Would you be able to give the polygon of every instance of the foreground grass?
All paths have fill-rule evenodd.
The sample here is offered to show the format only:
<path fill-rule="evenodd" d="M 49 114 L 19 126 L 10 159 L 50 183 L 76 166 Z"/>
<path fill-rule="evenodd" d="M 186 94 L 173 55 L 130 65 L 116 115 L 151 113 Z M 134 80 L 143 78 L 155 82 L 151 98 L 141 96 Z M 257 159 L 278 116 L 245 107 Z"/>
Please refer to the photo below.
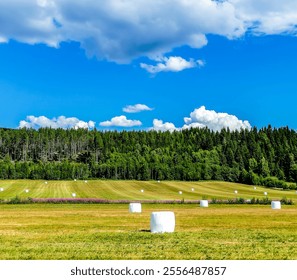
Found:
<path fill-rule="evenodd" d="M 222 259 L 234 260 L 239 259 L 297 259 L 297 206 L 283 206 L 281 210 L 272 210 L 270 206 L 248 205 L 212 205 L 208 208 L 201 208 L 196 205 L 155 205 L 143 204 L 143 214 L 129 214 L 127 205 L 0 205 L 0 259 L 96 259 L 100 260 L 117 259 Z M 176 232 L 169 234 L 153 234 L 149 233 L 150 225 L 150 212 L 160 210 L 167 210 L 174 211 L 176 216 Z"/>

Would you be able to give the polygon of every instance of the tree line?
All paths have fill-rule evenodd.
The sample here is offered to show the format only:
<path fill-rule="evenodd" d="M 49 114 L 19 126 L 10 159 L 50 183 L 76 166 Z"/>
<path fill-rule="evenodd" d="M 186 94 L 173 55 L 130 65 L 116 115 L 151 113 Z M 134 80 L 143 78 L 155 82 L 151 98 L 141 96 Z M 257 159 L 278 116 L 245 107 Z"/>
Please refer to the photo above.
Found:
<path fill-rule="evenodd" d="M 254 128 L 250 130 L 231 131 L 227 128 L 217 132 L 204 128 L 194 128 L 186 130 L 170 132 L 152 131 L 103 131 L 79 129 L 62 129 L 42 128 L 38 130 L 30 129 L 0 129 L 0 179 L 86 179 L 90 178 L 107 179 L 164 180 L 222 180 L 226 181 L 285 188 L 296 188 L 297 178 L 297 132 L 287 127 L 275 128 L 269 126 L 261 129 Z"/>

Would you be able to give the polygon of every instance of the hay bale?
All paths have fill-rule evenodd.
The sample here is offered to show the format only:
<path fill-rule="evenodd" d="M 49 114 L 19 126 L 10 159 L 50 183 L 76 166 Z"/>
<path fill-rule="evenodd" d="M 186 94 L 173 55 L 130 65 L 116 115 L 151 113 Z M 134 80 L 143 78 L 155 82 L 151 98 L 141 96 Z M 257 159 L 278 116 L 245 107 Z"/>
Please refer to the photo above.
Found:
<path fill-rule="evenodd" d="M 150 225 L 150 229 L 152 233 L 169 233 L 174 232 L 175 226 L 175 217 L 174 212 L 168 211 L 163 211 L 159 212 L 152 212 L 151 214 Z"/>
<path fill-rule="evenodd" d="M 30 191 L 27 189 L 24 191 L 27 193 Z"/>
<path fill-rule="evenodd" d="M 236 190 L 233 192 L 236 194 L 239 192 Z"/>
<path fill-rule="evenodd" d="M 265 197 L 267 194 L 267 192 L 264 192 Z"/>
<path fill-rule="evenodd" d="M 0 191 L 3 192 L 5 190 L 2 188 L 0 188 Z"/>
<path fill-rule="evenodd" d="M 200 200 L 200 207 L 208 207 L 208 200 Z"/>
<path fill-rule="evenodd" d="M 180 196 L 182 193 L 182 191 L 179 191 Z"/>
<path fill-rule="evenodd" d="M 279 201 L 272 201 L 271 204 L 271 208 L 274 209 L 281 209 L 281 202 Z"/>
<path fill-rule="evenodd" d="M 258 188 L 254 187 L 254 191 L 255 190 Z"/>
<path fill-rule="evenodd" d="M 129 212 L 132 213 L 141 213 L 142 211 L 141 203 L 130 203 L 129 206 Z"/>
<path fill-rule="evenodd" d="M 76 197 L 76 193 L 72 193 L 72 197 Z"/>
<path fill-rule="evenodd" d="M 196 189 L 192 188 L 191 187 L 191 191 L 194 191 Z"/>
<path fill-rule="evenodd" d="M 141 192 L 143 193 L 144 191 L 142 188 Z"/>

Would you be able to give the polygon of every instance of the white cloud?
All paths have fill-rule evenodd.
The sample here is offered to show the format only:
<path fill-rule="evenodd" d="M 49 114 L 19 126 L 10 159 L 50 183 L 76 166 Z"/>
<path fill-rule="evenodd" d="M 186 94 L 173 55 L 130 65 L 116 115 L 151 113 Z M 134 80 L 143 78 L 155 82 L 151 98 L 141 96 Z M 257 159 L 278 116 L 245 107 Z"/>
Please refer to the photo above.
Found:
<path fill-rule="evenodd" d="M 143 111 L 149 111 L 153 110 L 153 109 L 144 104 L 137 104 L 133 105 L 127 105 L 127 106 L 123 108 L 123 111 L 127 113 L 135 113 Z"/>
<path fill-rule="evenodd" d="M 145 56 L 151 58 L 161 57 L 180 46 L 188 46 L 192 48 L 200 48 L 208 44 L 206 34 L 214 34 L 224 36 L 230 39 L 237 38 L 243 35 L 248 31 L 255 34 L 277 34 L 284 33 L 297 34 L 297 0 L 227 0 L 223 1 L 203 0 L 127 0 L 123 1 L 115 0 L 103 0 L 99 1 L 87 0 L 11 0 L 9 1 L 0 1 L 0 43 L 6 42 L 12 39 L 30 44 L 43 43 L 56 48 L 62 42 L 77 41 L 89 56 L 95 56 L 100 59 L 119 62 L 128 62 L 133 59 Z"/>
<path fill-rule="evenodd" d="M 64 116 L 59 116 L 58 118 L 54 118 L 50 119 L 44 116 L 34 117 L 36 116 L 27 116 L 26 120 L 22 120 L 19 124 L 19 128 L 33 128 L 35 129 L 47 127 L 55 128 L 71 129 L 69 128 L 79 129 L 77 128 L 93 129 L 95 126 L 95 122 L 93 121 L 86 122 L 78 119 L 74 117 L 67 118 Z"/>
<path fill-rule="evenodd" d="M 244 33 L 244 25 L 236 16 L 234 6 L 227 2 L 218 4 L 214 1 L 208 0 L 155 0 L 151 1 L 143 0 L 128 0 L 124 1 L 112 0 L 103 0 L 99 1 L 87 0 L 83 1 L 79 0 L 11 0 L 9 1 L 0 1 L 0 36 L 3 42 L 12 39 L 32 44 L 39 43 L 44 43 L 50 46 L 58 46 L 60 42 L 77 41 L 84 48 L 89 56 L 95 56 L 100 59 L 105 59 L 118 62 L 128 62 L 135 58 L 146 56 L 151 57 L 162 56 L 174 48 L 186 45 L 195 48 L 201 48 L 207 44 L 206 34 L 210 33 L 230 37 L 237 37 Z"/>
<path fill-rule="evenodd" d="M 57 47 L 59 43 L 63 40 L 63 35 L 57 32 L 53 20 L 57 14 L 57 8 L 54 0 L 50 1 L 42 0 L 38 1 L 32 0 L 12 0 L 10 1 L 0 1 L 0 36 L 4 42 L 13 39 L 29 44 L 44 43 L 52 47 Z"/>
<path fill-rule="evenodd" d="M 221 130 L 223 128 L 229 128 L 231 131 L 243 129 L 251 129 L 251 126 L 248 121 L 239 120 L 236 116 L 225 113 L 218 113 L 212 110 L 207 110 L 204 105 L 190 113 L 190 117 L 184 118 L 185 126 L 184 124 L 183 129 L 191 127 L 207 127 L 212 130 L 217 131 Z"/>
<path fill-rule="evenodd" d="M 140 126 L 143 124 L 138 120 L 131 120 L 127 119 L 127 117 L 123 115 L 114 117 L 109 121 L 105 121 L 100 123 L 100 126 L 109 127 L 113 126 L 120 127 L 127 127 Z"/>
<path fill-rule="evenodd" d="M 168 122 L 164 123 L 162 120 L 154 119 L 153 123 L 153 127 L 151 129 L 155 130 L 164 131 L 170 131 L 187 129 L 194 128 L 202 128 L 207 127 L 211 130 L 215 131 L 219 131 L 224 128 L 228 128 L 232 131 L 243 129 L 251 129 L 251 126 L 249 122 L 245 120 L 246 121 L 239 120 L 236 116 L 225 113 L 218 113 L 212 110 L 207 110 L 204 105 L 196 109 L 192 112 L 191 111 L 190 117 L 185 117 L 184 120 L 185 124 L 180 128 L 176 127 L 173 123 Z"/>
<path fill-rule="evenodd" d="M 165 122 L 165 124 L 162 120 L 154 119 L 153 122 L 153 127 L 149 129 L 152 129 L 150 130 L 163 131 L 168 131 L 172 132 L 176 130 L 181 130 L 177 128 L 176 128 L 174 124 L 169 122 Z"/>
<path fill-rule="evenodd" d="M 283 1 L 275 0 L 229 0 L 230 4 L 232 4 L 235 8 L 235 13 L 238 19 L 240 19 L 245 25 L 247 29 L 252 29 L 252 33 L 269 34 L 275 34 L 290 33 L 296 35 L 297 29 L 296 25 L 297 23 L 297 0 L 281 0 Z"/>
<path fill-rule="evenodd" d="M 172 56 L 168 58 L 166 57 L 159 58 L 161 59 L 157 60 L 162 62 L 157 63 L 157 65 L 151 65 L 143 63 L 140 64 L 141 67 L 150 73 L 154 74 L 160 72 L 178 72 L 191 68 L 200 67 L 204 66 L 204 62 L 201 60 L 194 61 L 196 60 L 191 59 L 188 61 L 181 57 L 177 56 Z"/>
<path fill-rule="evenodd" d="M 7 43 L 7 39 L 3 37 L 0 36 L 0 43 Z"/>

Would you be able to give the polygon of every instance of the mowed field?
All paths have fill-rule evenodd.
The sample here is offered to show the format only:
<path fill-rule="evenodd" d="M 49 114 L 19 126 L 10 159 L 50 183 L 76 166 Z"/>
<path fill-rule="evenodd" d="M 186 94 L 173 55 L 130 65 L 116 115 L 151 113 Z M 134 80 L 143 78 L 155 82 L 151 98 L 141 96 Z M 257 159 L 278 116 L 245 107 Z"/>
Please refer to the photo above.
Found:
<path fill-rule="evenodd" d="M 297 259 L 297 211 L 295 191 L 285 192 L 257 187 L 257 191 L 250 186 L 220 182 L 159 182 L 117 181 L 60 182 L 44 181 L 0 181 L 0 188 L 5 189 L 0 194 L 2 199 L 18 196 L 23 197 L 49 198 L 70 197 L 74 191 L 80 198 L 135 199 L 200 199 L 204 196 L 210 198 L 226 199 L 235 197 L 234 190 L 238 191 L 237 196 L 248 199 L 254 197 L 264 198 L 263 192 L 267 190 L 269 198 L 278 199 L 285 197 L 293 199 L 296 205 L 282 205 L 282 209 L 274 210 L 268 205 L 224 205 L 210 204 L 208 208 L 200 208 L 198 204 L 142 204 L 142 213 L 134 214 L 129 213 L 127 204 L 36 204 L 0 205 L 0 259 L 65 259 L 96 259 L 100 260 L 135 259 L 204 259 L 230 260 L 243 259 L 275 259 L 280 260 Z M 155 234 L 150 233 L 150 214 L 155 211 L 174 211 L 176 219 L 175 233 Z M 177 192 L 182 191 L 182 196 Z M 29 193 L 24 192 L 28 189 Z"/>
<path fill-rule="evenodd" d="M 78 181 L 56 181 L 22 180 L 0 180 L 0 199 L 10 199 L 17 196 L 21 198 L 71 198 L 74 192 L 77 198 L 92 198 L 118 200 L 120 199 L 127 200 L 199 200 L 203 198 L 211 200 L 212 198 L 223 199 L 242 198 L 246 199 L 257 198 L 265 198 L 264 192 L 267 192 L 267 197 L 271 199 L 281 199 L 285 197 L 292 200 L 297 203 L 297 195 L 296 191 L 286 191 L 270 189 L 263 187 L 257 187 L 246 185 L 233 183 L 213 181 L 205 182 L 197 182 L 163 181 L 159 182 L 155 181 L 124 181 L 100 180 Z"/>

